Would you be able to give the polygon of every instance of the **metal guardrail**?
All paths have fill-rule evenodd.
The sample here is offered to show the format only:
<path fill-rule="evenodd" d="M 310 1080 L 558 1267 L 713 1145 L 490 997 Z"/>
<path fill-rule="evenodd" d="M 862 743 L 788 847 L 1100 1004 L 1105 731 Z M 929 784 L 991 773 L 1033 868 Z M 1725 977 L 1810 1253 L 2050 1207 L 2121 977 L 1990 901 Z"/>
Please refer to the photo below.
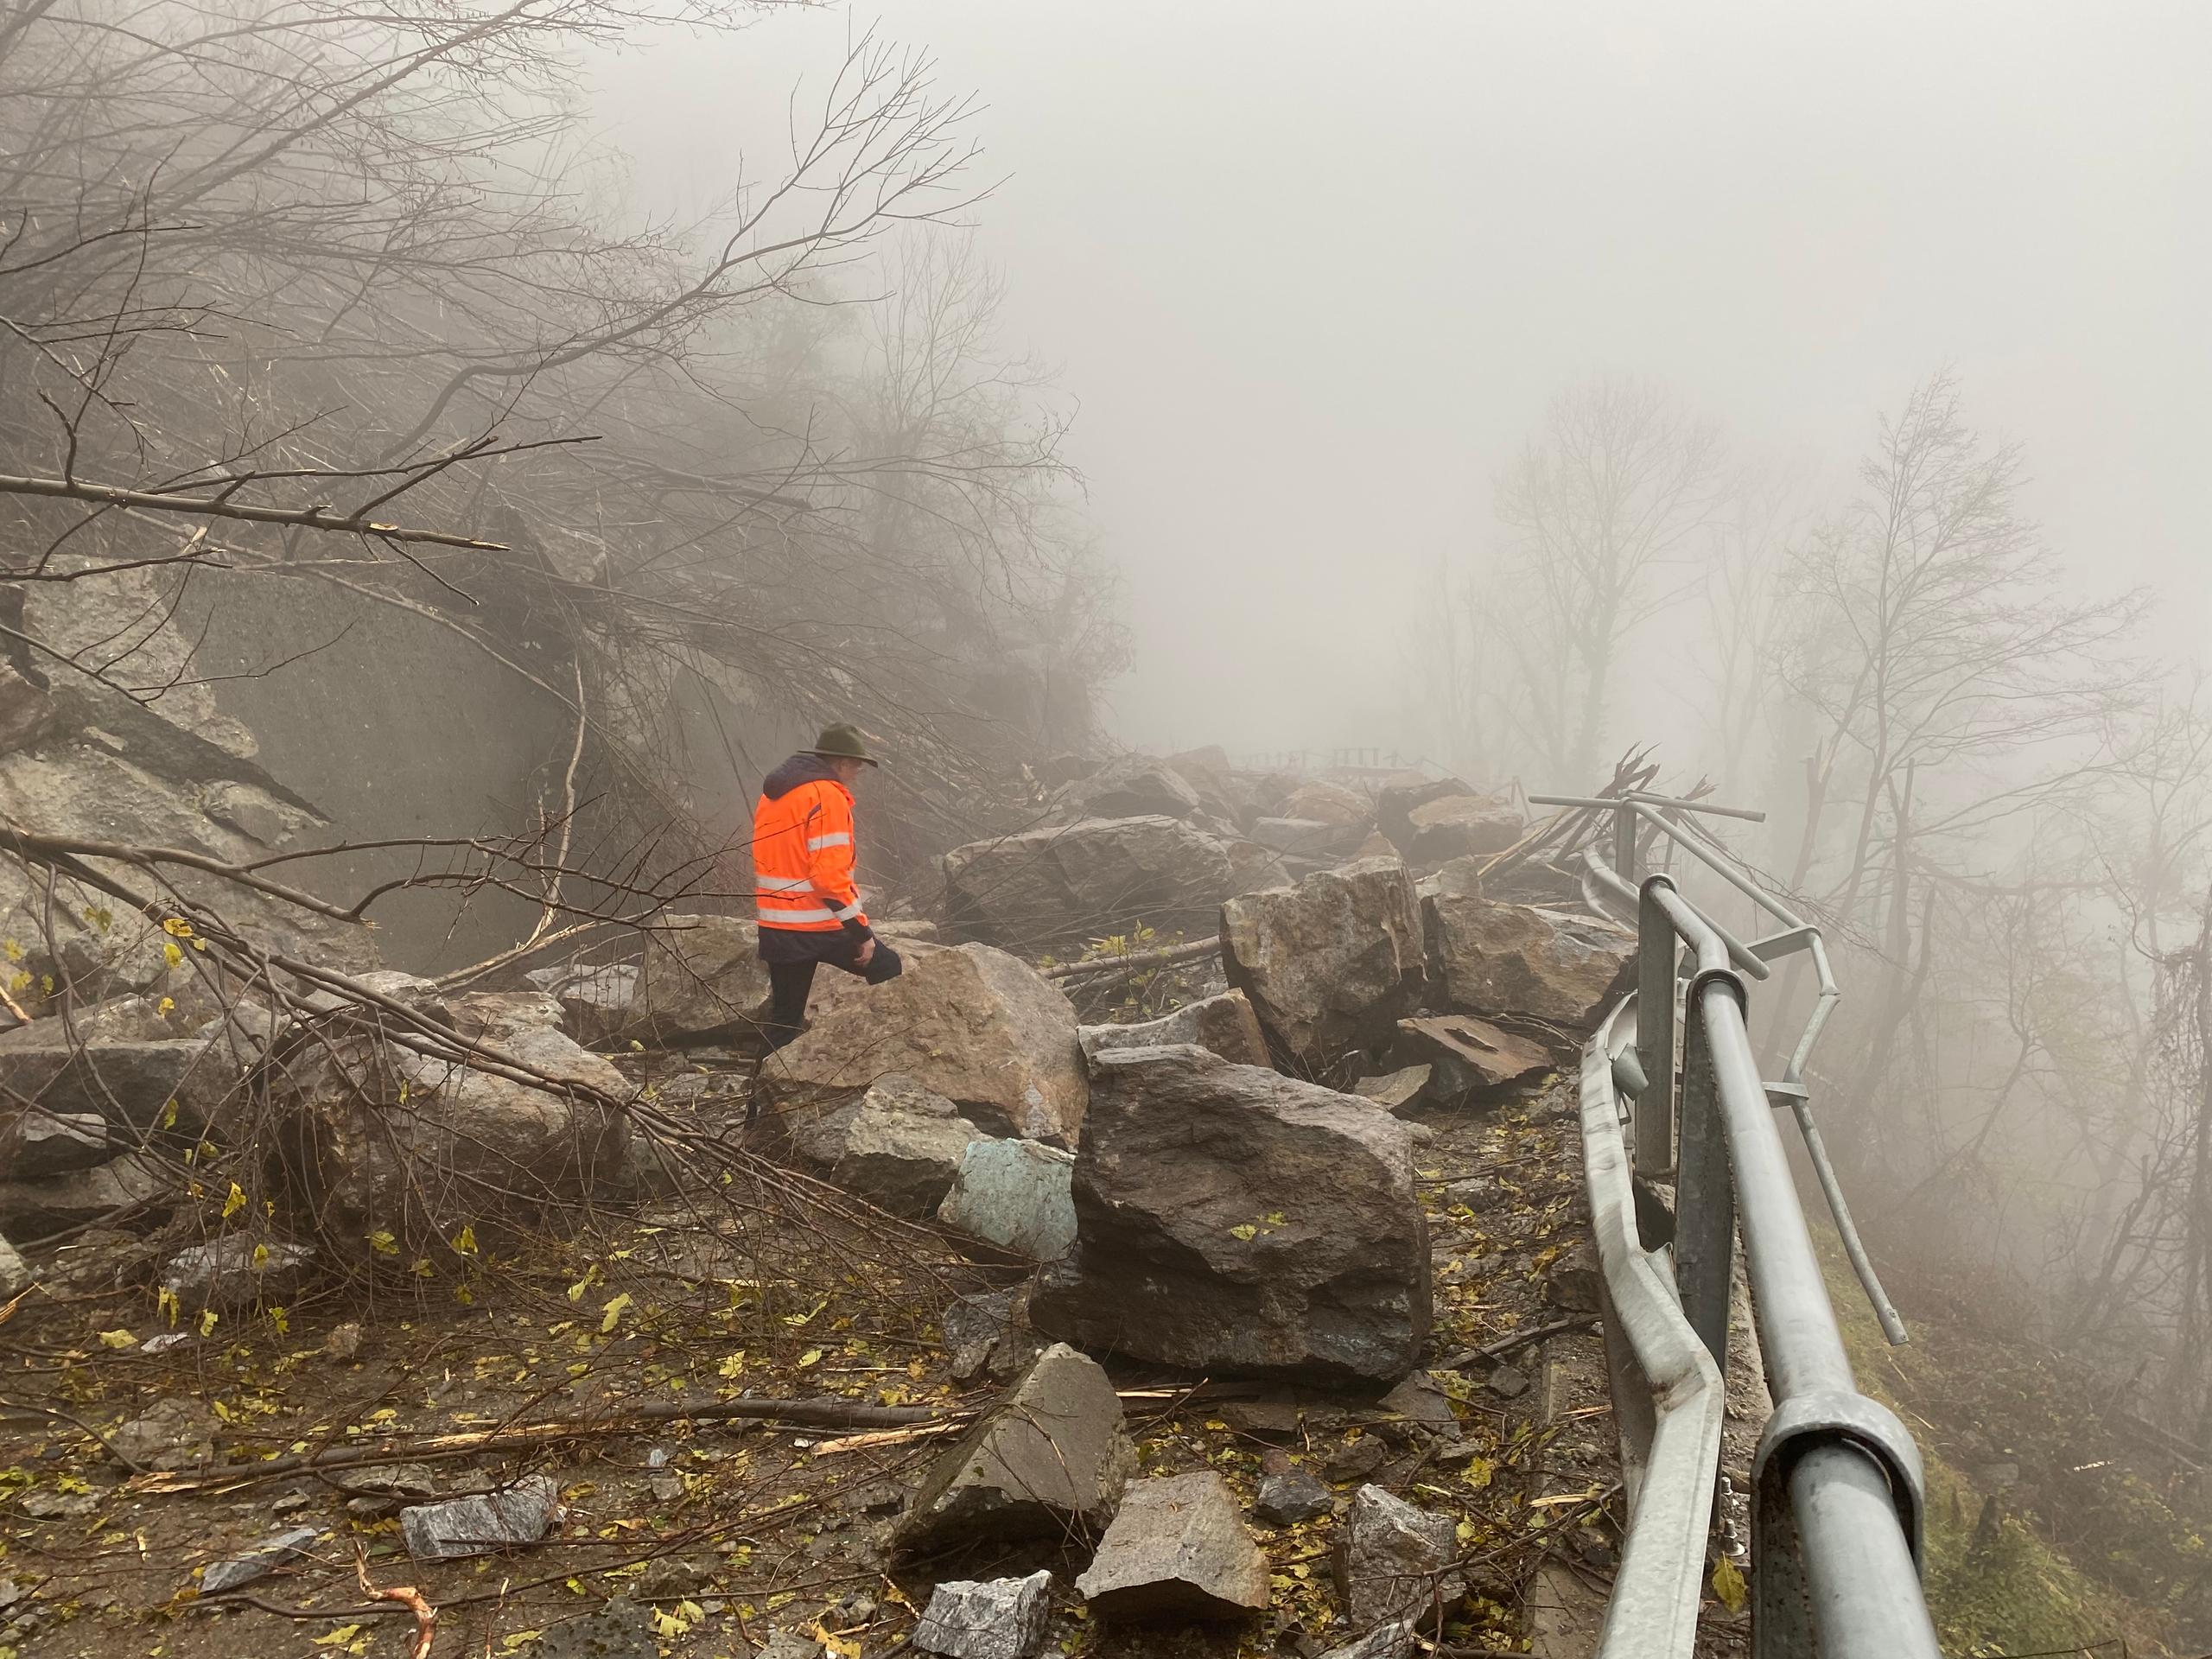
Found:
<path fill-rule="evenodd" d="M 1639 938 L 1637 988 L 1610 1014 L 1583 1054 L 1580 1101 L 1586 1175 L 1608 1302 L 1605 1326 L 1631 1514 L 1599 1649 L 1604 1659 L 1685 1659 L 1692 1652 L 1718 1469 L 1736 1240 L 1739 1231 L 1773 1409 L 1751 1471 L 1752 1647 L 1755 1659 L 1939 1659 L 1918 1574 L 1924 1486 L 1916 1446 L 1895 1415 L 1857 1391 L 1772 1110 L 1789 1105 L 1854 1268 L 1891 1342 L 1905 1338 L 1856 1234 L 1808 1108 L 1803 1067 L 1840 994 L 1819 932 L 1763 889 L 1687 818 L 1694 812 L 1758 819 L 1758 813 L 1633 792 L 1618 798 L 1530 797 L 1531 804 L 1605 810 L 1613 816 L 1613 861 L 1586 852 L 1586 892 L 1634 915 Z M 1819 980 L 1815 1005 L 1778 1081 L 1762 1081 L 1745 1024 L 1746 981 L 1768 978 L 1772 959 L 1805 951 Z M 1735 938 L 1684 898 L 1664 873 L 1636 881 L 1638 843 L 1647 830 L 1705 865 L 1780 925 L 1780 931 L 1747 943 Z M 1646 1246 L 1637 1228 L 1635 1187 L 1673 1181 L 1673 1237 Z"/>

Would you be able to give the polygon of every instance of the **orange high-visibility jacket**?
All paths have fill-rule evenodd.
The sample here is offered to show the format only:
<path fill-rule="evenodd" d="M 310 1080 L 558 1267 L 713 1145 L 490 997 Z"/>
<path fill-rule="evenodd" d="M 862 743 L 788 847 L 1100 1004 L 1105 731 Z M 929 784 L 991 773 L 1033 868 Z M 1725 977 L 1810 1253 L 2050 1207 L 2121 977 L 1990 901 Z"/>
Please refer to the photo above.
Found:
<path fill-rule="evenodd" d="M 756 805 L 753 843 L 758 923 L 763 928 L 823 932 L 868 926 L 855 880 L 855 861 L 854 798 L 833 776 L 808 777 L 772 795 L 764 791 Z M 769 790 L 786 782 L 780 767 L 768 780 Z"/>

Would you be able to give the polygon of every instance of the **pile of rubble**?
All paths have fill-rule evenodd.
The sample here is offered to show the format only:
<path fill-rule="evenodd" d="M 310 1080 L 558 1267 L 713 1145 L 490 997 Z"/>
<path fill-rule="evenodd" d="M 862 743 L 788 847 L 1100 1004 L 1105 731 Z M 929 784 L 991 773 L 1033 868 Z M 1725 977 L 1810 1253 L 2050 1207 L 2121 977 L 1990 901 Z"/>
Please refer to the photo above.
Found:
<path fill-rule="evenodd" d="M 944 1228 L 992 1260 L 1034 1263 L 1027 1285 L 946 1317 L 955 1376 L 1019 1377 L 931 1467 L 896 1522 L 896 1548 L 910 1562 L 993 1567 L 1047 1554 L 1046 1570 L 938 1576 L 912 1642 L 924 1652 L 1014 1659 L 1038 1653 L 1070 1551 L 1084 1560 L 1071 1588 L 1103 1621 L 1234 1620 L 1268 1608 L 1272 1576 L 1235 1492 L 1214 1473 L 1140 1476 L 1116 1389 L 1101 1363 L 1376 1400 L 1395 1413 L 1422 1413 L 1436 1287 L 1415 1157 L 1440 1116 L 1487 1110 L 1545 1081 L 1628 980 L 1632 938 L 1607 920 L 1522 893 L 1485 894 L 1480 866 L 1524 835 L 1520 811 L 1449 779 L 1398 779 L 1370 792 L 1335 782 L 1239 773 L 1215 750 L 1137 759 L 1063 779 L 1046 823 L 947 855 L 942 922 L 886 924 L 908 968 L 880 987 L 823 975 L 804 1033 L 764 1059 L 751 1047 L 769 995 L 751 924 L 721 916 L 665 917 L 630 959 L 539 969 L 518 989 L 455 994 L 397 973 L 359 976 L 342 1020 L 243 1000 L 184 1029 L 173 1003 L 130 995 L 0 1033 L 0 1230 L 25 1243 L 96 1224 L 149 1225 L 183 1203 L 179 1170 L 219 1167 L 241 1198 L 235 1227 L 168 1255 L 159 1282 L 185 1314 L 285 1301 L 314 1276 L 377 1272 L 380 1255 L 425 1262 L 555 1220 L 636 1206 L 680 1177 L 636 1119 L 645 1105 L 718 1141 L 769 1150 L 895 1215 Z M 1250 1509 L 1263 1528 L 1326 1522 L 1350 1659 L 1406 1654 L 1471 1588 L 1452 1523 L 1370 1484 L 1341 1497 L 1284 1451 Z M 1145 1024 L 1090 1025 L 1032 957 L 1141 929 L 1219 939 L 1218 988 Z M 410 1549 L 436 1560 L 435 1504 L 405 1510 Z M 533 1488 L 524 1507 L 554 1525 L 558 1495 Z M 6 1251 L 0 1266 L 18 1289 L 32 1271 Z"/>

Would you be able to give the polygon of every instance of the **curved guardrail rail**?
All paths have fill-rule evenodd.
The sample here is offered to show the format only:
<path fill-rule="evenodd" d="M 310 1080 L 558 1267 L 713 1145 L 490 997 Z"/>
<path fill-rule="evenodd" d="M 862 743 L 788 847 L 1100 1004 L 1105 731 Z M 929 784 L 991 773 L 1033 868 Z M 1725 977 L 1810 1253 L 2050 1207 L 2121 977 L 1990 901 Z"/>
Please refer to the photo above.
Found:
<path fill-rule="evenodd" d="M 1610 1014 L 1582 1058 L 1581 1111 L 1586 1177 L 1609 1304 L 1605 1323 L 1631 1510 L 1620 1570 L 1600 1644 L 1605 1659 L 1691 1654 L 1717 1471 L 1734 1252 L 1739 1231 L 1773 1409 L 1751 1470 L 1752 1644 L 1755 1659 L 1939 1659 L 1918 1574 L 1923 1487 L 1917 1447 L 1895 1415 L 1857 1391 L 1772 1111 L 1790 1106 L 1852 1262 L 1891 1342 L 1905 1338 L 1856 1234 L 1810 1114 L 1803 1067 L 1839 994 L 1818 931 L 1789 912 L 1686 820 L 1694 811 L 1755 818 L 1754 813 L 1634 793 L 1605 798 L 1530 797 L 1534 804 L 1601 810 L 1614 815 L 1614 861 L 1585 854 L 1592 897 L 1633 913 L 1640 942 L 1637 990 Z M 1745 1025 L 1746 980 L 1767 979 L 1773 958 L 1806 951 L 1820 984 L 1814 1009 L 1778 1082 L 1762 1081 Z M 1701 913 L 1663 874 L 1635 881 L 1637 846 L 1643 825 L 1706 866 L 1779 923 L 1780 931 L 1745 944 Z M 1674 1185 L 1673 1237 L 1646 1249 L 1635 1221 L 1637 1179 Z"/>

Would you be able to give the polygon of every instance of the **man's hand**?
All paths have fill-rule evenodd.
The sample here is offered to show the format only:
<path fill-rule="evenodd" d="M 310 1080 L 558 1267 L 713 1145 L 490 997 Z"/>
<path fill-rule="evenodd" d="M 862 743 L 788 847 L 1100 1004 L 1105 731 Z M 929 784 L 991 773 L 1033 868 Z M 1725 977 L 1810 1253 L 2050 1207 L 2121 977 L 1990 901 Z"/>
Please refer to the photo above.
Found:
<path fill-rule="evenodd" d="M 877 942 L 872 935 L 864 941 L 859 949 L 855 960 L 858 966 L 864 968 L 869 964 L 875 951 Z"/>

